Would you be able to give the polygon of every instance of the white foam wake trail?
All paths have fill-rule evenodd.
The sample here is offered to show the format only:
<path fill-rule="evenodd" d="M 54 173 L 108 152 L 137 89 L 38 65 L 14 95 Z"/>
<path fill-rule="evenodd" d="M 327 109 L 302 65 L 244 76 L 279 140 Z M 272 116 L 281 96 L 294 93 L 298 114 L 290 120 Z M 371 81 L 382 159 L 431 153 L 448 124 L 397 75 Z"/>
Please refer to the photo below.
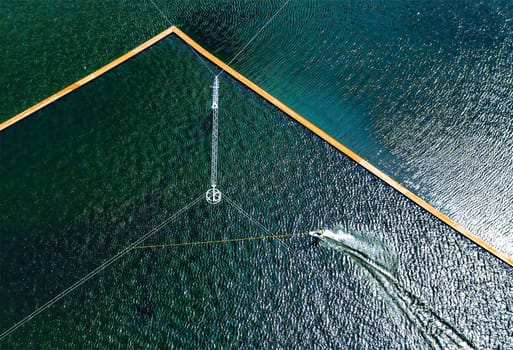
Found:
<path fill-rule="evenodd" d="M 381 244 L 375 242 L 356 232 L 338 228 L 334 231 L 328 230 L 309 233 L 313 236 L 319 238 L 324 246 L 344 252 L 368 272 L 374 282 L 384 293 L 385 299 L 409 321 L 419 332 L 431 347 L 443 349 L 473 349 L 468 340 L 460 334 L 456 330 L 410 292 L 400 285 L 388 268 L 390 259 L 386 258 L 385 250 Z"/>

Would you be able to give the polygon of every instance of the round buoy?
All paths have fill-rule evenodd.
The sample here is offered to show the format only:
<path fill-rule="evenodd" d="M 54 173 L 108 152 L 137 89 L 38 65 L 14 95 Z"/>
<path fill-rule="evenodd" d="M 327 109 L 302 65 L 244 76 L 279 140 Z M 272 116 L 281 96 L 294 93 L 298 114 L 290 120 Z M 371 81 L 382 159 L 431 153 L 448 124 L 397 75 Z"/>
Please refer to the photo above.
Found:
<path fill-rule="evenodd" d="M 207 191 L 206 194 L 206 199 L 208 203 L 213 204 L 217 204 L 221 201 L 222 195 L 222 193 L 215 187 L 213 187 Z"/>

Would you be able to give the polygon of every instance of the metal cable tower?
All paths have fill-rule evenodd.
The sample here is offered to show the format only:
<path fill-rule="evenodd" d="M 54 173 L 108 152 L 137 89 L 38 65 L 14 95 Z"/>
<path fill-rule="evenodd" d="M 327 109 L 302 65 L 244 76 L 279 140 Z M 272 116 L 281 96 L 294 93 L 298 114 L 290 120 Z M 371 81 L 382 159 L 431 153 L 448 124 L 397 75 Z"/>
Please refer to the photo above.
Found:
<path fill-rule="evenodd" d="M 212 144 L 211 167 L 211 178 L 210 183 L 211 187 L 206 193 L 206 200 L 211 204 L 216 204 L 220 202 L 222 194 L 216 187 L 217 185 L 217 164 L 218 142 L 218 111 L 219 89 L 219 83 L 218 76 L 215 76 L 213 85 L 212 100 Z"/>

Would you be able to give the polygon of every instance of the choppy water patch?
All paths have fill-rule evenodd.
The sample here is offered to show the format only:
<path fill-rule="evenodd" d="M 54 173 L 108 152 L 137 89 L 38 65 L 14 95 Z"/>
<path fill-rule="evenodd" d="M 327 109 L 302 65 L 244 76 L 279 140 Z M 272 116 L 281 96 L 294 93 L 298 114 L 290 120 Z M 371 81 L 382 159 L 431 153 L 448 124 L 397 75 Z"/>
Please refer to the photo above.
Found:
<path fill-rule="evenodd" d="M 314 232 L 310 234 L 319 238 L 322 245 L 345 253 L 359 266 L 365 270 L 379 288 L 384 299 L 412 325 L 422 336 L 426 342 L 434 348 L 445 349 L 474 349 L 467 339 L 426 305 L 417 297 L 401 285 L 394 275 L 394 261 L 388 254 L 383 244 L 355 231 L 338 227 L 333 230 L 322 230 L 321 234 Z"/>

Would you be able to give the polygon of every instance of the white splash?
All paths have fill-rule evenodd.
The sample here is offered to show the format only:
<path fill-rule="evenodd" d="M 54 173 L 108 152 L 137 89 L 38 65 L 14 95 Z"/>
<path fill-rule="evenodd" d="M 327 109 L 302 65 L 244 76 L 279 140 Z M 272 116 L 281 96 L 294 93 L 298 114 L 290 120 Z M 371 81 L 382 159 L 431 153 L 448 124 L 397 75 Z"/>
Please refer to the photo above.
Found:
<path fill-rule="evenodd" d="M 379 288 L 386 300 L 410 322 L 414 325 L 429 345 L 434 348 L 445 349 L 473 349 L 470 343 L 451 326 L 410 292 L 400 285 L 391 271 L 392 263 L 391 258 L 387 256 L 385 247 L 377 241 L 369 238 L 355 231 L 347 230 L 338 227 L 334 231 L 330 230 L 313 231 L 309 234 L 319 239 L 324 246 L 344 252 L 368 272 L 372 279 Z"/>

